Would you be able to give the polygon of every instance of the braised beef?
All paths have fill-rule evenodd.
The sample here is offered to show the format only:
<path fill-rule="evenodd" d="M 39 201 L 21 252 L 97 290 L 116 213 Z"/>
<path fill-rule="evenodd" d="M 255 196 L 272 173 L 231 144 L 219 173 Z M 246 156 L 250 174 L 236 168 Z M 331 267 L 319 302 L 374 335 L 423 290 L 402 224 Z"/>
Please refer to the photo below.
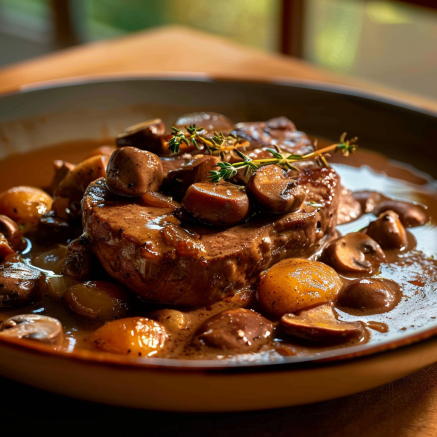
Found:
<path fill-rule="evenodd" d="M 315 253 L 331 236 L 334 230 L 340 185 L 338 176 L 333 169 L 314 167 L 304 169 L 295 180 L 307 193 L 307 200 L 317 202 L 321 207 L 306 205 L 299 211 L 273 217 L 255 216 L 246 223 L 225 229 L 197 226 L 191 223 L 182 223 L 166 209 L 145 206 L 142 202 L 133 200 L 125 201 L 117 199 L 107 189 L 103 178 L 90 185 L 83 199 L 83 225 L 90 239 L 92 249 L 107 272 L 116 279 L 147 300 L 177 304 L 194 305 L 219 300 L 243 287 L 254 283 L 259 273 L 280 260 L 289 257 L 304 257 Z"/>

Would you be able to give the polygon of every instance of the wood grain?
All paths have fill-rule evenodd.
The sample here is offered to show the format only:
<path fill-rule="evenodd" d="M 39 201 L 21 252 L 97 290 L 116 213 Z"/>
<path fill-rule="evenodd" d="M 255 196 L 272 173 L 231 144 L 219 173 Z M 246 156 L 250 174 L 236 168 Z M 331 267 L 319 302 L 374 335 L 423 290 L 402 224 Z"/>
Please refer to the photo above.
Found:
<path fill-rule="evenodd" d="M 126 433 L 138 428 L 148 435 L 205 436 L 286 436 L 339 437 L 344 436 L 365 437 L 429 437 L 437 435 L 437 364 L 388 385 L 352 396 L 316 404 L 277 410 L 249 413 L 221 414 L 179 414 L 131 410 L 94 404 L 47 393 L 0 378 L 2 390 L 2 416 L 13 429 L 22 429 L 25 425 L 22 420 L 24 412 L 29 424 L 33 427 L 32 419 L 41 421 L 45 418 L 61 417 L 76 431 L 82 429 L 84 416 L 98 421 L 92 422 L 99 431 L 113 431 L 119 427 Z M 222 76 L 255 77 L 288 77 L 350 85 L 414 102 L 421 107 L 437 111 L 437 102 L 432 100 L 330 73 L 298 60 L 259 52 L 204 33 L 177 27 L 167 27 L 118 39 L 89 44 L 12 66 L 0 71 L 0 92 L 17 90 L 24 85 L 36 82 L 81 76 L 110 75 L 124 73 L 199 72 Z M 93 425 L 88 424 L 86 430 L 93 430 Z M 2 429 L 6 426 L 3 420 Z"/>

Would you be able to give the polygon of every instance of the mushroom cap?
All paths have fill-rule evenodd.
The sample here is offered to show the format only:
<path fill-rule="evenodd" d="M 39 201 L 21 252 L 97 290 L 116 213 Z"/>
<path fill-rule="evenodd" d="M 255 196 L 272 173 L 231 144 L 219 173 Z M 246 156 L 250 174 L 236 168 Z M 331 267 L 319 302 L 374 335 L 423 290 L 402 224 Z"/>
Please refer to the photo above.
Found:
<path fill-rule="evenodd" d="M 381 213 L 377 220 L 371 222 L 368 227 L 366 233 L 372 238 L 384 249 L 402 249 L 406 247 L 408 242 L 407 232 L 401 222 L 398 214 L 390 210 Z"/>
<path fill-rule="evenodd" d="M 220 226 L 233 226 L 245 220 L 248 216 L 250 212 L 250 208 L 249 199 L 244 189 L 238 186 L 228 182 L 219 183 L 207 182 L 193 184 L 189 187 L 181 203 L 182 207 L 200 221 L 208 224 Z"/>
<path fill-rule="evenodd" d="M 184 128 L 189 125 L 196 124 L 196 127 L 203 127 L 205 133 L 221 132 L 225 135 L 229 135 L 234 128 L 234 123 L 227 117 L 221 114 L 213 112 L 197 112 L 186 114 L 178 118 L 174 124 L 174 126 L 180 129 Z"/>
<path fill-rule="evenodd" d="M 413 204 L 413 203 L 399 201 L 393 200 L 385 200 L 376 205 L 373 212 L 377 217 L 382 213 L 389 210 L 393 211 L 398 214 L 401 222 L 406 228 L 411 227 L 415 227 L 423 225 L 427 223 L 429 219 L 429 217 L 425 210 L 423 206 Z"/>
<path fill-rule="evenodd" d="M 0 233 L 4 235 L 12 249 L 15 251 L 21 250 L 25 245 L 23 240 L 23 236 L 18 224 L 13 220 L 6 215 L 0 214 Z"/>
<path fill-rule="evenodd" d="M 280 213 L 280 214 L 292 212 L 298 210 L 302 204 L 306 196 L 305 190 L 297 185 L 295 180 L 287 176 L 286 171 L 279 166 L 272 164 L 260 168 L 252 175 L 247 185 L 247 188 L 258 203 L 268 211 L 266 212 Z"/>
<path fill-rule="evenodd" d="M 331 304 L 324 304 L 307 310 L 303 310 L 296 314 L 287 314 L 283 315 L 280 321 L 281 328 L 288 334 L 300 338 L 316 342 L 329 343 L 337 343 L 349 341 L 353 339 L 359 339 L 363 337 L 365 332 L 362 322 L 346 322 L 338 320 Z"/>
<path fill-rule="evenodd" d="M 56 319 L 51 317 L 33 314 L 26 314 L 12 317 L 3 322 L 0 327 L 0 337 L 19 338 L 27 339 L 58 346 L 63 342 L 63 328 L 61 323 Z"/>
<path fill-rule="evenodd" d="M 398 284 L 393 281 L 387 279 L 371 278 L 362 278 L 351 281 L 344 286 L 339 295 L 338 300 L 339 306 L 357 310 L 362 314 L 376 314 L 390 311 L 399 303 L 402 293 Z"/>
<path fill-rule="evenodd" d="M 380 263 L 386 260 L 385 254 L 379 244 L 369 236 L 362 232 L 353 232 L 337 239 L 330 243 L 325 249 L 322 255 L 321 260 L 331 266 L 335 269 L 347 273 L 371 273 L 375 271 L 379 268 Z"/>
<path fill-rule="evenodd" d="M 142 150 L 146 150 L 160 155 L 163 151 L 162 137 L 165 135 L 165 126 L 162 120 L 158 118 L 159 119 L 148 120 L 126 128 L 124 132 L 118 135 L 116 139 L 116 143 L 118 147 L 135 147 Z"/>
<path fill-rule="evenodd" d="M 246 351 L 256 350 L 268 342 L 273 331 L 273 325 L 270 321 L 254 311 L 247 309 L 234 309 L 221 312 L 208 320 L 202 325 L 198 332 L 197 339 L 202 345 L 222 350 L 233 350 Z"/>
<path fill-rule="evenodd" d="M 160 159 L 153 153 L 133 147 L 122 147 L 113 152 L 109 160 L 106 172 L 106 184 L 109 190 L 117 195 L 129 197 L 137 197 L 142 195 L 149 191 L 155 191 L 159 189 L 163 180 L 163 168 Z"/>

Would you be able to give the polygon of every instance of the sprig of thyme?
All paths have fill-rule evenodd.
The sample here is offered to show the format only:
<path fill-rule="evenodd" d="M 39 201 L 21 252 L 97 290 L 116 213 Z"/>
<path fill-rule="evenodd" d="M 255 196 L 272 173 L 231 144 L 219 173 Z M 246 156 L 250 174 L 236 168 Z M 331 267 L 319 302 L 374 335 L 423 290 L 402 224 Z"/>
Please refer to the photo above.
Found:
<path fill-rule="evenodd" d="M 217 182 L 221 179 L 225 180 L 234 177 L 240 169 L 245 169 L 245 176 L 250 171 L 255 171 L 261 167 L 272 164 L 278 165 L 287 170 L 291 169 L 298 170 L 293 164 L 300 161 L 316 159 L 320 166 L 330 167 L 325 156 L 330 152 L 341 151 L 345 157 L 357 149 L 357 137 L 347 141 L 345 132 L 341 137 L 339 143 L 317 150 L 305 155 L 283 153 L 279 146 L 275 145 L 275 150 L 271 149 L 265 149 L 272 154 L 272 158 L 259 159 L 255 160 L 250 158 L 239 150 L 235 149 L 236 154 L 243 160 L 235 163 L 223 162 L 217 163 L 218 170 L 209 171 L 209 180 L 213 182 Z"/>
<path fill-rule="evenodd" d="M 172 137 L 167 141 L 167 145 L 170 151 L 175 154 L 180 152 L 180 148 L 183 142 L 188 146 L 192 145 L 198 150 L 202 144 L 211 155 L 219 155 L 223 161 L 226 153 L 237 150 L 238 147 L 247 147 L 250 143 L 234 134 L 226 135 L 220 132 L 214 132 L 212 136 L 208 137 L 201 133 L 204 129 L 201 127 L 196 127 L 196 124 L 186 126 L 184 130 L 172 127 Z"/>

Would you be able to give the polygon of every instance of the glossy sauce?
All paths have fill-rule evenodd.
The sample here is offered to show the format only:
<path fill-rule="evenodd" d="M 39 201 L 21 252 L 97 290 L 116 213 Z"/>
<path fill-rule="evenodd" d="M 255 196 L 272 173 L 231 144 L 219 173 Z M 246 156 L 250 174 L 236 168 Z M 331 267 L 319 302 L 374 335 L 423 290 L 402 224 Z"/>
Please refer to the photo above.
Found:
<path fill-rule="evenodd" d="M 409 229 L 409 247 L 403 251 L 386 251 L 387 262 L 382 264 L 379 273 L 374 277 L 392 279 L 400 285 L 402 292 L 401 302 L 390 312 L 370 315 L 354 314 L 336 309 L 340 320 L 351 321 L 362 321 L 367 328 L 365 337 L 360 341 L 366 347 L 393 340 L 422 328 L 437 327 L 437 262 L 433 259 L 437 254 L 437 230 L 432 219 L 427 225 Z M 239 308 L 251 308 L 264 315 L 256 301 L 253 290 L 246 289 L 225 301 L 217 302 L 209 306 L 194 309 L 172 308 L 183 313 L 184 328 L 176 330 L 168 325 L 170 338 L 162 356 L 170 358 L 183 358 L 187 359 L 212 358 L 241 361 L 266 360 L 277 360 L 284 356 L 315 356 L 329 350 L 346 348 L 353 343 L 346 343 L 333 347 L 314 345 L 295 340 L 277 331 L 273 343 L 262 347 L 258 352 L 242 354 L 232 353 L 227 354 L 200 350 L 191 342 L 201 324 L 214 315 L 228 309 Z M 392 198 L 418 203 L 427 206 L 430 217 L 437 217 L 437 185 L 432 178 L 405 165 L 389 161 L 380 155 L 360 150 L 346 160 L 336 155 L 330 161 L 341 176 L 342 184 L 353 191 L 374 190 Z M 80 162 L 93 148 L 101 146 L 102 142 L 82 142 L 84 143 L 65 144 L 28 153 L 24 155 L 13 155 L 0 162 L 0 191 L 18 185 L 31 185 L 44 188 L 49 186 L 53 175 L 53 160 L 60 159 L 74 163 Z M 47 296 L 33 305 L 12 310 L 0 310 L 0 320 L 4 320 L 13 315 L 31 313 L 51 316 L 61 320 L 65 333 L 64 350 L 90 349 L 87 339 L 92 332 L 103 325 L 103 321 L 89 321 L 81 319 L 65 308 L 60 297 Z M 54 249 L 52 256 L 65 253 L 66 246 L 39 246 L 31 236 L 31 244 L 23 255 L 30 262 L 43 253 Z M 339 226 L 338 230 L 342 235 L 362 229 L 376 217 L 372 214 L 365 214 L 355 221 Z M 151 312 L 169 307 L 148 304 L 138 300 L 131 315 L 149 316 Z M 345 281 L 359 276 L 340 275 Z M 99 279 L 112 280 L 103 273 Z M 273 320 L 275 326 L 279 321 Z M 168 323 L 163 319 L 164 326 Z"/>

